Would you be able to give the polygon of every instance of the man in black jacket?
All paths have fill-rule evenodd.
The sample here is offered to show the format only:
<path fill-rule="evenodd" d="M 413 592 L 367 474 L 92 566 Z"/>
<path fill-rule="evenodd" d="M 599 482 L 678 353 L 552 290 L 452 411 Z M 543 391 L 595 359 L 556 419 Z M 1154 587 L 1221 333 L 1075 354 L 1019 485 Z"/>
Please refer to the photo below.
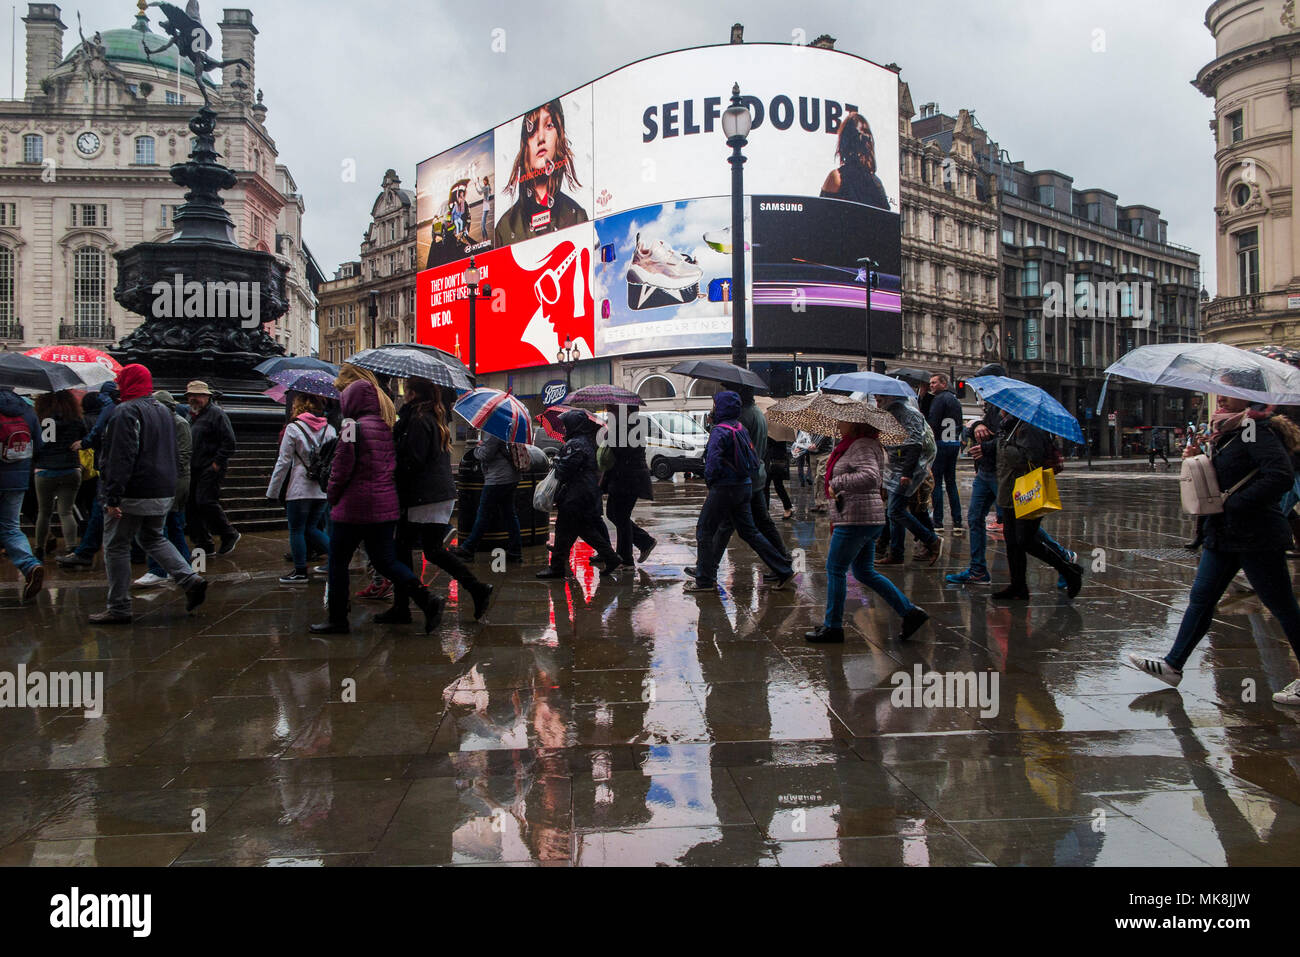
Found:
<path fill-rule="evenodd" d="M 207 585 L 164 534 L 163 523 L 175 497 L 177 476 L 176 436 L 171 414 L 154 398 L 151 374 L 143 365 L 126 365 L 118 377 L 121 400 L 105 431 L 99 488 L 105 515 L 105 561 L 108 580 L 107 611 L 90 616 L 91 623 L 109 625 L 131 623 L 131 543 L 137 536 L 142 547 L 186 591 L 188 611 L 204 601 Z"/>
<path fill-rule="evenodd" d="M 186 397 L 192 413 L 191 428 L 192 439 L 191 482 L 188 524 L 191 541 L 206 552 L 224 556 L 232 553 L 241 536 L 230 523 L 220 503 L 221 484 L 236 448 L 235 434 L 227 414 L 214 400 L 214 395 L 206 382 L 196 380 L 188 383 Z M 221 545 L 217 550 L 212 538 L 213 532 L 221 537 Z"/>
<path fill-rule="evenodd" d="M 568 564 L 572 548 L 579 536 L 596 551 L 606 573 L 613 575 L 622 563 L 618 553 L 614 551 L 602 515 L 602 497 L 599 485 L 596 437 L 598 426 L 583 410 L 569 410 L 560 419 L 566 441 L 555 463 L 555 475 L 559 482 L 554 502 L 557 512 L 550 566 L 535 577 L 544 580 L 565 580 L 568 576 Z"/>
<path fill-rule="evenodd" d="M 944 487 L 946 483 L 952 521 L 952 533 L 955 538 L 963 536 L 962 511 L 956 473 L 957 461 L 960 453 L 963 424 L 963 409 L 957 397 L 951 390 L 948 377 L 942 373 L 935 373 L 930 379 L 930 393 L 932 397 L 926 416 L 936 440 L 937 456 L 931 472 L 934 483 L 932 499 L 933 518 L 936 528 L 943 528 Z"/>

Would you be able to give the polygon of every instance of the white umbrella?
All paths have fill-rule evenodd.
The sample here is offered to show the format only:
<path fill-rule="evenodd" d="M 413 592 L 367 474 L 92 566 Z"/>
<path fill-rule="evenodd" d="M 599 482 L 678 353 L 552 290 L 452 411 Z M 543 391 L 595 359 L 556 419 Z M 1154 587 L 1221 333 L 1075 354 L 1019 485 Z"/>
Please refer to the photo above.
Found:
<path fill-rule="evenodd" d="M 1175 343 L 1141 347 L 1127 354 L 1107 370 L 1107 376 L 1117 375 L 1147 383 L 1209 394 L 1228 396 L 1269 405 L 1300 405 L 1300 368 L 1224 344 L 1212 343 Z M 1106 389 L 1100 399 L 1104 403 Z"/>

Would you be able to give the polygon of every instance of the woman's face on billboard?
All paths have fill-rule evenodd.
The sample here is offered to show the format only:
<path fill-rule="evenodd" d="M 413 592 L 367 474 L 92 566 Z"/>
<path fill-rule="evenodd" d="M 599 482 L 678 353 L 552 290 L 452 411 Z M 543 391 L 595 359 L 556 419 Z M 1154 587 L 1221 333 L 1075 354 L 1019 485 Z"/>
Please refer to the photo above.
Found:
<path fill-rule="evenodd" d="M 558 134 L 550 112 L 544 108 L 540 112 L 536 128 L 528 141 L 528 161 L 530 169 L 536 171 L 544 170 L 549 163 L 553 163 L 556 155 L 558 143 Z"/>

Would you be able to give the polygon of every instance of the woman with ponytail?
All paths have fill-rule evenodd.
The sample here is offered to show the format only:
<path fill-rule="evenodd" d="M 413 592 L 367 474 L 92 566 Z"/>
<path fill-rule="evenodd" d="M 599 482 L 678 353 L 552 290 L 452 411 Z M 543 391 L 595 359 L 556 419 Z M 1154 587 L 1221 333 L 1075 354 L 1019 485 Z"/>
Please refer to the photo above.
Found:
<path fill-rule="evenodd" d="M 413 548 L 418 544 L 425 559 L 448 573 L 473 600 L 475 621 L 486 614 L 493 588 L 479 580 L 463 562 L 447 551 L 445 543 L 456 498 L 456 491 L 451 464 L 452 435 L 447 420 L 448 405 L 440 388 L 428 380 L 412 377 L 407 384 L 407 399 L 398 416 L 394 434 L 397 457 L 397 491 L 403 516 L 398 527 L 398 555 L 413 569 L 418 567 L 412 560 Z M 408 590 L 400 584 L 396 586 L 392 610 L 375 617 L 376 622 L 398 624 L 411 622 Z"/>

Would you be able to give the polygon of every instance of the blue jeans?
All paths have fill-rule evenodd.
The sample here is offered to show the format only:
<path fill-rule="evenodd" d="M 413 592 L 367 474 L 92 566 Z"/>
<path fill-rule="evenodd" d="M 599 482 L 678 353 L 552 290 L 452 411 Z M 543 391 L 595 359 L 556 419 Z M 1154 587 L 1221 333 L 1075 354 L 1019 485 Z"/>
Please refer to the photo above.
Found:
<path fill-rule="evenodd" d="M 167 514 L 164 525 L 165 537 L 172 543 L 183 558 L 189 561 L 190 553 L 185 534 L 185 509 L 171 511 Z M 149 572 L 159 577 L 168 577 L 168 573 L 154 558 L 150 557 L 147 568 Z"/>
<path fill-rule="evenodd" d="M 910 531 L 926 545 L 931 547 L 937 540 L 937 534 L 925 525 L 911 513 L 908 504 L 910 497 L 911 487 L 890 492 L 887 508 L 891 536 L 890 549 L 893 557 L 901 559 L 904 554 L 907 531 Z"/>
<path fill-rule="evenodd" d="M 970 533 L 970 571 L 974 574 L 988 574 L 986 559 L 987 538 L 986 519 L 989 512 L 995 505 L 997 496 L 997 482 L 995 477 L 977 472 L 969 503 L 967 519 Z"/>
<path fill-rule="evenodd" d="M 1277 618 L 1296 656 L 1300 659 L 1300 609 L 1293 591 L 1286 557 L 1283 551 L 1227 552 L 1204 548 L 1202 554 L 1197 575 L 1189 597 L 1189 603 L 1172 650 L 1164 660 L 1173 667 L 1181 670 L 1210 627 L 1218 602 L 1239 569 L 1243 570 L 1264 606 Z"/>
<path fill-rule="evenodd" d="M 1300 473 L 1297 473 L 1292 489 L 1284 496 L 1281 506 L 1284 516 L 1290 514 L 1297 504 L 1300 504 Z"/>
<path fill-rule="evenodd" d="M 717 568 L 723 552 L 716 549 L 718 530 L 728 518 L 734 530 L 757 554 L 773 573 L 786 577 L 792 573 L 792 566 L 758 529 L 753 520 L 752 499 L 752 485 L 748 484 L 732 486 L 715 486 L 710 488 L 697 522 L 697 582 L 706 585 L 715 583 Z"/>
<path fill-rule="evenodd" d="M 518 484 L 508 485 L 487 485 L 483 488 L 473 526 L 468 537 L 459 543 L 459 547 L 473 554 L 478 543 L 487 532 L 489 523 L 494 514 L 500 514 L 503 518 L 508 537 L 507 556 L 515 558 L 522 556 L 523 548 L 521 529 L 515 506 L 515 496 Z"/>
<path fill-rule="evenodd" d="M 824 625 L 828 628 L 842 628 L 846 595 L 847 573 L 851 570 L 855 579 L 880 595 L 895 612 L 903 617 L 915 607 L 897 587 L 874 567 L 875 544 L 886 528 L 882 525 L 862 526 L 837 525 L 832 534 L 827 560 L 828 585 Z"/>
<path fill-rule="evenodd" d="M 300 499 L 286 501 L 286 514 L 289 531 L 290 550 L 296 572 L 305 572 L 308 566 L 308 544 L 319 551 L 328 553 L 329 547 L 329 540 L 319 527 L 321 519 L 325 511 L 326 499 Z"/>
<path fill-rule="evenodd" d="M 74 551 L 77 556 L 90 559 L 101 549 L 104 535 L 104 514 L 101 500 L 96 496 L 92 505 L 85 532 L 79 544 Z M 188 554 L 188 550 L 184 549 L 182 554 Z"/>
<path fill-rule="evenodd" d="M 937 447 L 937 456 L 931 471 L 935 486 L 932 496 L 932 507 L 933 519 L 936 527 L 942 527 L 944 519 L 943 496 L 945 483 L 947 487 L 947 492 L 954 528 L 960 528 L 962 519 L 961 505 L 957 481 L 956 469 L 961 447 L 958 443 L 939 443 Z"/>
<path fill-rule="evenodd" d="M 4 548 L 10 561 L 25 575 L 34 568 L 41 564 L 32 553 L 30 543 L 20 528 L 20 514 L 26 490 L 0 490 L 0 547 Z"/>

